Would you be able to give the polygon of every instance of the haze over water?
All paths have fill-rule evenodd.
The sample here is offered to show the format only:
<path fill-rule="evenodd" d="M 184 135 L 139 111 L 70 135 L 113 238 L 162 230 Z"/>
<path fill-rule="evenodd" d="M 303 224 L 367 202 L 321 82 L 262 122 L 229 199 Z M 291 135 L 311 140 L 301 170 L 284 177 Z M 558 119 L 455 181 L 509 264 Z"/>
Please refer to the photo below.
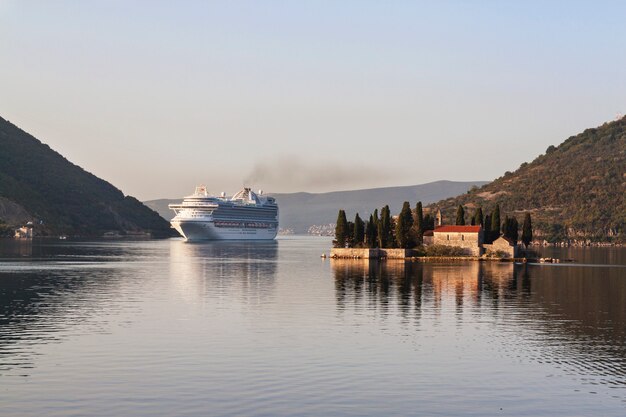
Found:
<path fill-rule="evenodd" d="M 170 415 L 255 416 L 401 416 L 414 415 L 537 416 L 624 416 L 626 412 L 626 248 L 546 249 L 544 255 L 574 258 L 584 264 L 518 265 L 507 263 L 420 264 L 390 261 L 370 264 L 348 260 L 320 260 L 319 255 L 330 247 L 329 239 L 293 236 L 269 243 L 220 242 L 188 245 L 177 239 L 139 242 L 0 242 L 0 415 L 21 416 L 43 415 L 138 416 Z"/>

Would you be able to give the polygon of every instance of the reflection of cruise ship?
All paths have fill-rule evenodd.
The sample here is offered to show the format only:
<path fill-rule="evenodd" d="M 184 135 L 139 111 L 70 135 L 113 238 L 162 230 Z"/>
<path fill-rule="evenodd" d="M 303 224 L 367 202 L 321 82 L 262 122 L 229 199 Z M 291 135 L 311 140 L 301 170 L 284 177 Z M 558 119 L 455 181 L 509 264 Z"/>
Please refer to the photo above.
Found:
<path fill-rule="evenodd" d="M 171 220 L 171 224 L 187 241 L 206 240 L 233 240 L 237 239 L 250 240 L 270 240 L 275 238 L 278 230 L 278 207 L 273 197 L 264 197 L 262 191 L 256 194 L 249 188 L 244 188 L 231 198 L 227 198 L 224 193 L 219 197 L 209 195 L 205 186 L 198 186 L 192 196 L 185 197 L 182 203 L 168 205 L 177 215 Z"/>

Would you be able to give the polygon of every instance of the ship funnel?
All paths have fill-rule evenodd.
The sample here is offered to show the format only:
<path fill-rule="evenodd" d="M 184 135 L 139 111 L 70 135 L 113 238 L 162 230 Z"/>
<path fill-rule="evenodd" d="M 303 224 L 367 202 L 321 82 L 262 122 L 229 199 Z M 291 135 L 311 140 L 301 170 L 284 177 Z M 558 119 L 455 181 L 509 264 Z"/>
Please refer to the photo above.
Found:
<path fill-rule="evenodd" d="M 261 189 L 259 189 L 258 192 L 259 195 L 263 195 L 263 190 Z"/>
<path fill-rule="evenodd" d="M 223 199 L 224 198 L 226 197 L 226 194 L 223 190 L 220 195 Z"/>

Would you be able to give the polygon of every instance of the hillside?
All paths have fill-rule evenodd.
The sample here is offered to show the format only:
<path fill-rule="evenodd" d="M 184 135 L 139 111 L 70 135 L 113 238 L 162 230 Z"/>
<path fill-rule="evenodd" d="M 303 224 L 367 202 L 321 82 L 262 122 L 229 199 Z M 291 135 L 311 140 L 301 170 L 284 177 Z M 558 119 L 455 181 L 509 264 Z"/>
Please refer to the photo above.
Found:
<path fill-rule="evenodd" d="M 345 209 L 348 215 L 353 217 L 357 211 L 361 215 L 369 215 L 374 208 L 380 208 L 386 204 L 390 205 L 392 213 L 399 212 L 404 201 L 410 201 L 413 206 L 419 200 L 426 204 L 448 197 L 464 193 L 472 187 L 484 184 L 484 182 L 464 182 L 439 181 L 420 185 L 380 188 L 320 193 L 290 193 L 270 194 L 276 198 L 279 205 L 280 227 L 284 229 L 291 229 L 296 233 L 306 233 L 309 227 L 313 225 L 323 225 L 335 222 L 339 208 Z M 182 199 L 163 199 L 144 202 L 166 219 L 170 220 L 173 214 L 167 207 L 168 203 L 179 202 Z"/>
<path fill-rule="evenodd" d="M 4 119 L 0 117 L 0 219 L 10 225 L 20 225 L 27 221 L 33 221 L 38 225 L 36 229 L 39 234 L 65 234 L 87 236 L 98 236 L 108 231 L 124 233 L 131 232 L 150 232 L 155 236 L 170 236 L 169 224 L 156 213 L 131 196 L 126 196 L 114 186 L 73 164 L 48 146 Z"/>
<path fill-rule="evenodd" d="M 476 207 L 481 206 L 486 215 L 498 202 L 505 214 L 514 214 L 521 222 L 524 211 L 531 212 L 535 229 L 535 236 L 552 242 L 573 240 L 586 241 L 626 242 L 626 117 L 568 138 L 557 147 L 550 146 L 545 153 L 530 163 L 524 163 L 514 172 L 510 172 L 490 183 L 463 195 L 433 204 L 431 208 L 440 208 L 448 220 L 452 219 L 458 205 L 462 204 L 471 215 Z"/>

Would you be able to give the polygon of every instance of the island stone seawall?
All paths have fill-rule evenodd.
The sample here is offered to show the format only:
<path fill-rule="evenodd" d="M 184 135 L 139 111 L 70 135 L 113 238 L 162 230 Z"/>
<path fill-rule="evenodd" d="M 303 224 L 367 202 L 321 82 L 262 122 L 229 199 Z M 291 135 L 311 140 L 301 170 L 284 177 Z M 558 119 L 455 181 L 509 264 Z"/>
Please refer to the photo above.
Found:
<path fill-rule="evenodd" d="M 392 259 L 403 259 L 413 257 L 415 252 L 411 249 L 372 248 L 332 248 L 330 254 L 331 259 L 332 258 L 373 259 L 385 258 Z"/>

